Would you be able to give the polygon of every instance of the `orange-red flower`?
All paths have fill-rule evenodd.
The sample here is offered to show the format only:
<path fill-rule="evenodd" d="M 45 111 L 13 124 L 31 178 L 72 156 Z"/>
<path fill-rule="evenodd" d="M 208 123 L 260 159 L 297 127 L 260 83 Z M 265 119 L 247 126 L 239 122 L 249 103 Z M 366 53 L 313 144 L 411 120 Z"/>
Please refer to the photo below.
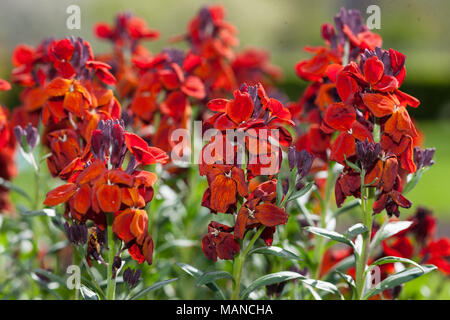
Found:
<path fill-rule="evenodd" d="M 231 165 L 210 165 L 206 170 L 206 174 L 209 186 L 209 188 L 205 194 L 203 204 L 215 212 L 219 212 L 224 213 L 228 212 L 231 207 L 236 205 L 237 201 L 237 195 L 244 197 L 248 196 L 248 187 L 245 181 L 245 174 L 242 169 Z"/>
<path fill-rule="evenodd" d="M 243 239 L 246 230 L 263 225 L 267 227 L 274 227 L 286 223 L 289 217 L 285 210 L 280 208 L 271 202 L 262 202 L 261 198 L 256 198 L 247 201 L 242 205 L 238 213 L 235 226 L 234 233 L 235 237 L 239 239 Z"/>
<path fill-rule="evenodd" d="M 208 226 L 208 234 L 204 236 L 201 242 L 202 250 L 207 258 L 216 262 L 218 258 L 225 260 L 232 260 L 237 253 L 239 253 L 240 249 L 239 243 L 235 240 L 232 234 L 233 228 L 213 221 Z"/>
<path fill-rule="evenodd" d="M 331 150 L 330 159 L 338 162 L 344 165 L 345 158 L 349 158 L 355 155 L 355 140 L 365 141 L 367 138 L 371 143 L 373 140 L 371 132 L 362 124 L 356 120 L 356 112 L 354 107 L 340 103 L 334 103 L 325 110 L 324 121 L 328 126 L 336 130 L 341 131 L 333 143 Z"/>

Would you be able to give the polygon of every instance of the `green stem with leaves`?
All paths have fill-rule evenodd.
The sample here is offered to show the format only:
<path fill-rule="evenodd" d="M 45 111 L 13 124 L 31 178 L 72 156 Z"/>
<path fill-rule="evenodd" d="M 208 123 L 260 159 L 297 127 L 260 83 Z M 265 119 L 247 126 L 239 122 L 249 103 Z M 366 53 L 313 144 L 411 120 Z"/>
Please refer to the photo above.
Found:
<path fill-rule="evenodd" d="M 107 291 L 106 295 L 108 300 L 115 300 L 115 296 L 116 282 L 114 277 L 113 279 L 113 270 L 115 246 L 114 239 L 114 234 L 112 230 L 112 226 L 114 215 L 114 213 L 106 213 L 107 221 L 107 233 L 108 255 L 107 278 Z"/>
<path fill-rule="evenodd" d="M 324 197 L 320 198 L 321 204 L 321 212 L 319 224 L 319 228 L 326 228 L 327 220 L 327 215 L 329 207 L 331 196 L 332 186 L 334 185 L 336 177 L 333 170 L 334 166 L 334 162 L 330 162 L 328 165 L 328 171 Z M 314 278 L 317 279 L 319 278 L 319 273 L 321 268 L 323 251 L 326 244 L 326 239 L 322 237 L 317 237 L 317 244 L 315 247 L 315 260 L 317 264 L 317 269 L 316 267 Z"/>
<path fill-rule="evenodd" d="M 241 251 L 240 255 L 234 260 L 233 269 L 234 286 L 232 295 L 231 300 L 238 300 L 240 292 L 240 285 L 243 267 L 246 257 L 256 241 L 258 239 L 265 228 L 265 226 L 261 226 L 254 235 L 250 241 L 246 248 L 243 252 Z M 244 240 L 245 242 L 245 237 Z"/>

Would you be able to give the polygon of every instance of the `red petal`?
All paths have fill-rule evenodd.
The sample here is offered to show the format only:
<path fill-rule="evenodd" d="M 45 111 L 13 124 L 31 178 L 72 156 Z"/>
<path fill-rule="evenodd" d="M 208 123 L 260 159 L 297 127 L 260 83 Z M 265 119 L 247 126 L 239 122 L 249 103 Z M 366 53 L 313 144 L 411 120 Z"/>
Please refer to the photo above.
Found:
<path fill-rule="evenodd" d="M 326 124 L 337 130 L 342 131 L 347 131 L 351 129 L 352 124 L 356 119 L 356 113 L 354 107 L 347 105 L 343 103 L 335 103 L 326 108 L 324 116 L 324 120 Z"/>
<path fill-rule="evenodd" d="M 215 211 L 223 213 L 227 212 L 230 206 L 236 204 L 236 184 L 234 180 L 226 177 L 222 174 L 219 174 L 210 185 L 211 192 L 210 201 L 211 209 Z"/>
<path fill-rule="evenodd" d="M 131 232 L 130 227 L 134 217 L 134 211 L 131 209 L 126 209 L 114 217 L 113 225 L 112 226 L 113 232 L 121 239 L 126 243 L 129 242 L 134 239 L 134 235 Z"/>
<path fill-rule="evenodd" d="M 91 202 L 91 189 L 88 184 L 83 184 L 75 194 L 73 198 L 74 203 L 73 201 L 74 208 L 77 212 L 81 214 L 85 214 L 88 210 L 90 208 Z"/>
<path fill-rule="evenodd" d="M 220 112 L 225 112 L 227 108 L 227 104 L 230 103 L 231 103 L 231 101 L 227 99 L 212 99 L 214 100 L 210 100 L 207 104 L 207 106 L 210 110 Z"/>
<path fill-rule="evenodd" d="M 362 99 L 365 105 L 367 106 L 371 113 L 377 117 L 381 117 L 392 114 L 395 109 L 395 103 L 392 99 L 385 95 L 376 93 L 366 93 L 362 95 Z"/>
<path fill-rule="evenodd" d="M 342 164 L 345 162 L 344 155 L 347 159 L 355 154 L 355 138 L 347 132 L 342 132 L 336 139 L 333 144 L 331 150 L 330 159 L 338 162 Z"/>
<path fill-rule="evenodd" d="M 234 100 L 231 104 L 227 104 L 227 114 L 231 120 L 238 124 L 247 120 L 251 117 L 254 109 L 253 101 L 249 93 L 245 92 L 242 93 L 237 89 L 234 94 Z"/>
<path fill-rule="evenodd" d="M 101 210 L 105 213 L 110 213 L 118 211 L 120 209 L 121 201 L 121 193 L 120 188 L 116 185 L 110 185 L 104 184 L 99 186 L 96 193 L 99 206 Z"/>
<path fill-rule="evenodd" d="M 288 220 L 289 216 L 285 211 L 286 210 L 281 209 L 275 205 L 270 203 L 264 203 L 257 206 L 255 213 L 255 217 L 259 222 L 268 227 L 273 227 L 281 224 L 285 224 Z"/>
<path fill-rule="evenodd" d="M 371 85 L 373 85 L 380 81 L 384 73 L 384 66 L 383 62 L 379 60 L 377 56 L 372 56 L 364 63 L 363 70 L 365 78 Z"/>
<path fill-rule="evenodd" d="M 55 206 L 62 203 L 67 202 L 67 200 L 75 194 L 77 188 L 75 184 L 73 183 L 67 183 L 56 188 L 47 193 L 46 198 L 43 203 L 46 205 L 51 206 Z"/>

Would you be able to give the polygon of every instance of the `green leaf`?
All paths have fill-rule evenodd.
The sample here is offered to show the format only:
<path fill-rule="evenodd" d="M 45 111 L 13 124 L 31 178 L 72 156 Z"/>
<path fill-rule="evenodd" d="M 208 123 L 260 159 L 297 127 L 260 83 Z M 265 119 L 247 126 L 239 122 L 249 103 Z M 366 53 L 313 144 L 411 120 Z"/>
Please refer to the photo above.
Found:
<path fill-rule="evenodd" d="M 412 223 L 412 221 L 393 221 L 395 222 L 390 222 L 380 228 L 373 238 L 373 239 L 370 245 L 371 250 L 372 250 L 378 246 L 380 242 L 408 228 L 409 228 Z"/>
<path fill-rule="evenodd" d="M 334 214 L 335 218 L 336 217 L 356 207 L 359 207 L 361 203 L 359 199 L 357 199 L 352 201 L 346 205 L 338 209 Z"/>
<path fill-rule="evenodd" d="M 338 295 L 342 300 L 344 299 L 338 288 L 333 284 L 332 283 L 320 280 L 305 278 L 307 277 L 303 277 L 299 279 L 299 280 L 308 285 L 314 288 Z"/>
<path fill-rule="evenodd" d="M 282 201 L 284 195 L 283 191 L 282 180 L 279 173 L 277 177 L 276 193 L 277 199 L 277 205 L 279 205 Z"/>
<path fill-rule="evenodd" d="M 150 292 L 160 288 L 177 280 L 178 280 L 178 278 L 174 278 L 172 279 L 166 280 L 158 282 L 154 284 L 149 287 L 143 289 L 130 298 L 130 300 L 136 300 L 144 296 Z"/>
<path fill-rule="evenodd" d="M 336 271 L 337 274 L 348 284 L 350 289 L 354 292 L 356 291 L 356 285 L 354 280 L 353 277 L 349 275 L 339 271 Z"/>
<path fill-rule="evenodd" d="M 97 294 L 95 292 L 83 285 L 81 285 L 80 290 L 82 296 L 84 300 L 99 300 L 99 298 Z"/>
<path fill-rule="evenodd" d="M 11 183 L 11 182 L 0 177 L 0 186 L 11 191 L 13 191 L 21 195 L 30 201 L 32 201 L 31 197 L 30 197 L 26 191 L 15 185 Z"/>
<path fill-rule="evenodd" d="M 330 269 L 323 278 L 325 279 L 329 279 L 333 272 L 344 272 L 350 268 L 350 267 L 355 266 L 355 257 L 356 256 L 352 255 L 344 259 L 339 262 Z"/>
<path fill-rule="evenodd" d="M 302 260 L 300 257 L 293 253 L 289 251 L 279 247 L 273 246 L 268 246 L 270 247 L 263 246 L 265 247 L 260 247 L 252 249 L 249 253 L 250 254 L 268 254 L 278 256 L 286 259 L 297 260 Z"/>
<path fill-rule="evenodd" d="M 185 272 L 191 276 L 198 280 L 203 274 L 203 272 L 196 268 L 188 264 L 182 263 L 177 263 L 177 266 L 183 270 Z M 225 297 L 223 293 L 220 288 L 219 288 L 215 282 L 211 282 L 211 283 L 206 284 L 207 287 L 216 293 L 220 296 L 222 300 L 225 300 Z"/>
<path fill-rule="evenodd" d="M 346 244 L 352 247 L 354 247 L 353 243 L 343 235 L 337 232 L 321 228 L 308 226 L 310 227 L 305 227 L 305 230 L 320 236 L 333 240 Z"/>
<path fill-rule="evenodd" d="M 407 183 L 405 187 L 402 192 L 405 195 L 415 188 L 416 184 L 417 185 L 421 178 L 424 172 L 426 172 L 429 168 L 430 167 L 426 167 L 418 170 Z"/>
<path fill-rule="evenodd" d="M 290 280 L 297 279 L 303 277 L 301 274 L 295 272 L 287 271 L 284 271 L 265 275 L 257 279 L 248 286 L 245 290 L 240 293 L 240 299 L 246 299 L 251 292 L 265 286 Z"/>
<path fill-rule="evenodd" d="M 298 190 L 291 195 L 287 201 L 295 200 L 296 199 L 303 196 L 311 190 L 311 188 L 316 184 L 313 182 L 309 182 L 311 183 L 306 184 L 302 189 Z"/>
<path fill-rule="evenodd" d="M 361 171 L 361 170 L 356 164 L 351 162 L 347 160 L 345 153 L 344 156 L 345 161 L 349 167 L 353 169 L 355 172 L 360 173 Z"/>
<path fill-rule="evenodd" d="M 48 208 L 44 208 L 46 209 L 38 210 L 27 211 L 21 212 L 22 217 L 23 216 L 30 217 L 40 216 L 44 216 L 53 217 L 56 215 L 56 211 L 54 209 Z"/>
<path fill-rule="evenodd" d="M 372 289 L 364 295 L 363 299 L 367 299 L 374 295 L 378 294 L 387 289 L 395 287 L 410 281 L 414 279 L 430 272 L 438 268 L 433 265 L 425 265 L 421 268 L 415 267 L 408 269 L 403 270 L 392 275 L 388 277 L 382 281 Z"/>
<path fill-rule="evenodd" d="M 47 278 L 51 281 L 59 283 L 62 287 L 66 288 L 67 285 L 66 280 L 61 277 L 58 276 L 49 271 L 42 269 L 37 268 L 32 270 L 32 273 L 43 276 Z"/>
<path fill-rule="evenodd" d="M 422 268 L 422 266 L 417 263 L 416 262 L 409 259 L 399 257 L 391 256 L 386 256 L 377 260 L 371 264 L 371 268 L 373 266 L 381 265 L 385 264 L 398 262 L 402 263 L 411 264 L 423 270 L 424 273 L 425 271 L 426 270 Z"/>
<path fill-rule="evenodd" d="M 198 241 L 191 240 L 187 239 L 175 239 L 166 242 L 162 245 L 159 247 L 158 252 L 161 252 L 170 248 L 174 247 L 185 248 L 189 247 L 198 246 Z"/>
<path fill-rule="evenodd" d="M 229 278 L 234 280 L 232 275 L 228 272 L 224 271 L 213 271 L 211 272 L 207 272 L 198 278 L 197 285 L 198 286 L 205 285 L 213 282 L 219 279 Z"/>
<path fill-rule="evenodd" d="M 350 240 L 351 240 L 357 236 L 364 233 L 368 231 L 367 227 L 365 226 L 361 223 L 358 223 L 350 227 L 344 235 Z"/>

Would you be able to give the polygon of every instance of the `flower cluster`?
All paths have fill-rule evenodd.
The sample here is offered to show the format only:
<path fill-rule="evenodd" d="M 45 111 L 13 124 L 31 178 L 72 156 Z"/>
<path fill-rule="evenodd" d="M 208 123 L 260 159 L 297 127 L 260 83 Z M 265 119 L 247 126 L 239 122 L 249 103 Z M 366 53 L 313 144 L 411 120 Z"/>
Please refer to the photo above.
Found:
<path fill-rule="evenodd" d="M 76 165 L 70 168 L 71 173 L 67 183 L 56 188 L 48 193 L 44 202 L 45 205 L 54 206 L 62 203 L 66 203 L 66 214 L 74 220 L 84 223 L 89 219 L 103 231 L 106 226 L 106 213 L 114 214 L 114 220 L 112 226 L 114 232 L 126 245 L 132 257 L 140 263 L 146 261 L 152 264 L 153 241 L 148 231 L 148 216 L 144 208 L 153 198 L 153 185 L 157 178 L 155 174 L 145 171 L 137 170 L 137 166 L 167 162 L 167 155 L 161 150 L 154 147 L 149 147 L 143 139 L 134 134 L 124 131 L 123 124 L 118 121 L 102 120 L 99 124 L 98 128 L 93 131 L 90 143 L 90 150 L 86 150 L 83 158 L 75 159 Z M 121 168 L 128 152 L 130 156 L 126 169 Z"/>
<path fill-rule="evenodd" d="M 213 136 L 211 141 L 203 148 L 200 161 L 200 174 L 207 177 L 209 187 L 204 194 L 202 205 L 214 212 L 226 213 L 235 215 L 235 225 L 231 227 L 215 222 L 210 223 L 208 234 L 202 239 L 202 249 L 206 256 L 215 261 L 218 257 L 222 259 L 231 259 L 239 250 L 239 243 L 235 240 L 242 239 L 247 231 L 255 228 L 266 227 L 260 236 L 269 246 L 272 242 L 275 226 L 287 223 L 288 215 L 285 210 L 276 204 L 276 180 L 272 177 L 278 173 L 281 165 L 282 150 L 279 146 L 286 147 L 290 146 L 292 138 L 283 125 L 292 125 L 290 113 L 278 100 L 268 97 L 262 85 L 249 86 L 245 84 L 239 90 L 234 91 L 234 99 L 213 99 L 208 104 L 208 109 L 218 112 L 205 121 L 205 127 L 217 129 L 217 134 Z M 252 179 L 256 185 L 253 190 L 249 190 L 249 183 Z M 263 176 L 269 176 L 264 180 L 259 180 Z M 247 162 L 242 161 L 242 155 L 246 158 Z"/>
<path fill-rule="evenodd" d="M 312 59 L 299 62 L 296 67 L 297 73 L 301 78 L 313 82 L 307 89 L 297 104 L 292 104 L 291 109 L 297 121 L 312 123 L 306 133 L 301 133 L 296 143 L 299 149 L 305 148 L 324 161 L 324 168 L 330 160 L 345 166 L 336 183 L 335 193 L 337 205 L 341 206 L 347 196 L 361 197 L 361 185 L 377 189 L 377 200 L 374 205 L 374 212 L 379 213 L 385 208 L 389 215 L 399 215 L 399 207 L 408 208 L 412 205 L 401 193 L 406 183 L 406 176 L 417 171 L 414 159 L 414 148 L 420 143 L 419 134 L 407 111 L 407 106 L 416 108 L 420 104 L 417 99 L 399 90 L 405 76 L 405 55 L 392 49 L 386 50 L 381 49 L 381 38 L 367 29 L 358 11 L 342 9 L 340 13 L 335 17 L 336 29 L 328 23 L 322 27 L 322 35 L 328 46 L 310 50 L 316 54 Z"/>
<path fill-rule="evenodd" d="M 247 48 L 240 52 L 235 52 L 235 48 L 239 43 L 237 36 L 237 30 L 231 23 L 225 20 L 225 11 L 223 7 L 219 5 L 204 6 L 193 19 L 189 22 L 186 34 L 174 38 L 174 41 L 184 40 L 188 42 L 191 52 L 200 58 L 198 65 L 192 70 L 204 83 L 208 100 L 225 96 L 237 89 L 245 82 L 249 85 L 256 85 L 259 81 L 267 88 L 272 88 L 275 82 L 281 78 L 282 74 L 280 69 L 270 63 L 270 57 L 268 53 L 258 48 Z"/>

